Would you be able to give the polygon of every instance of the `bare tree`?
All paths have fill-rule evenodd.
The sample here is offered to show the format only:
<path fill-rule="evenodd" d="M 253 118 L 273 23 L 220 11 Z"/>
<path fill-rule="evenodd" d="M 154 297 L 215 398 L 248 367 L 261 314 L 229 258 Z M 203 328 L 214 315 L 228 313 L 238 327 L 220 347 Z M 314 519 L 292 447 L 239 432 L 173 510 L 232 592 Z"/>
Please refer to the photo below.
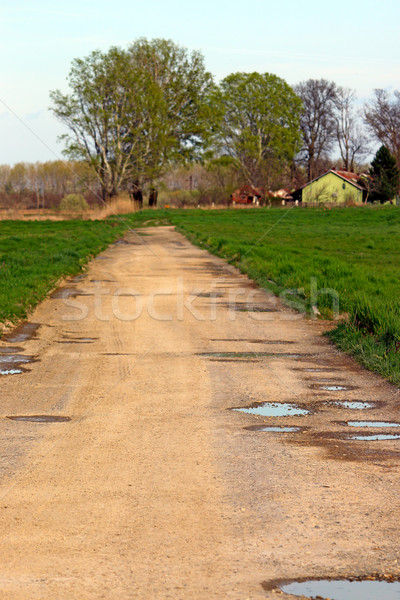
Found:
<path fill-rule="evenodd" d="M 364 133 L 361 127 L 359 118 L 354 107 L 357 98 L 354 91 L 348 88 L 339 87 L 337 90 L 335 103 L 336 113 L 336 134 L 344 169 L 347 171 L 354 171 L 356 159 L 365 157 L 370 150 L 367 137 Z"/>
<path fill-rule="evenodd" d="M 299 155 L 307 168 L 308 179 L 311 181 L 316 174 L 315 169 L 316 165 L 320 159 L 329 154 L 333 147 L 336 137 L 335 104 L 337 93 L 337 88 L 335 83 L 322 79 L 316 80 L 310 79 L 297 85 L 294 89 L 303 102 L 303 109 L 300 121 L 300 125 L 303 139 L 303 146 Z"/>
<path fill-rule="evenodd" d="M 386 90 L 380 89 L 374 89 L 375 96 L 370 103 L 367 103 L 364 110 L 364 120 L 373 138 L 388 148 L 391 153 L 395 156 L 398 166 L 400 166 L 400 92 L 395 90 L 392 99 Z"/>

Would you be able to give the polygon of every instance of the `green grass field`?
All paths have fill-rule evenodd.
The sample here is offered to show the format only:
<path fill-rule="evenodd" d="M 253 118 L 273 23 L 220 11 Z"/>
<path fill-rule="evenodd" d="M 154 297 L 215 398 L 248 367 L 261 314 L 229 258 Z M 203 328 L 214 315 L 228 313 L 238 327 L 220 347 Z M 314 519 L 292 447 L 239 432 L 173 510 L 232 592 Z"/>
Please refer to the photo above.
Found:
<path fill-rule="evenodd" d="M 338 346 L 354 355 L 365 366 L 382 374 L 396 384 L 400 383 L 400 210 L 396 207 L 367 207 L 330 210 L 295 208 L 286 209 L 231 210 L 217 211 L 158 211 L 152 217 L 160 222 L 167 218 L 193 242 L 226 259 L 246 273 L 261 286 L 292 299 L 292 304 L 310 309 L 313 286 L 320 290 L 327 288 L 335 291 L 339 300 L 339 313 L 345 317 L 329 335 Z M 314 300 L 323 316 L 332 318 L 332 294 L 321 294 Z M 151 217 L 147 210 L 134 218 L 137 224 L 148 221 Z"/>
<path fill-rule="evenodd" d="M 329 335 L 338 346 L 354 355 L 365 366 L 380 373 L 396 384 L 400 385 L 400 210 L 395 207 L 363 207 L 334 210 L 291 208 L 285 209 L 229 210 L 150 210 L 104 221 L 27 222 L 17 221 L 0 222 L 0 322 L 15 322 L 26 317 L 30 310 L 46 296 L 60 278 L 79 273 L 87 261 L 132 226 L 173 224 L 193 242 L 237 266 L 261 286 L 283 296 L 296 307 L 306 307 L 307 311 L 314 302 L 324 317 L 332 318 L 332 294 L 320 294 L 312 300 L 313 288 L 334 290 L 339 300 L 339 312 L 343 317 Z"/>
<path fill-rule="evenodd" d="M 15 323 L 27 317 L 29 311 L 41 301 L 62 277 L 79 273 L 88 260 L 106 247 L 123 233 L 127 226 L 118 220 L 107 221 L 71 221 L 53 222 L 1 221 L 0 226 L 0 323 Z"/>

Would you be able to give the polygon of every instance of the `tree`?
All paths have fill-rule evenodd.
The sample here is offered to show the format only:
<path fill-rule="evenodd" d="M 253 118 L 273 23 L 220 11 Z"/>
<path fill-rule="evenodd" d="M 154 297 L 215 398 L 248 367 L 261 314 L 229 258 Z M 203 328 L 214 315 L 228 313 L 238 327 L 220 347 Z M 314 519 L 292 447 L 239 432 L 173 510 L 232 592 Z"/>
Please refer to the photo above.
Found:
<path fill-rule="evenodd" d="M 71 158 L 88 161 L 98 178 L 104 199 L 116 194 L 130 182 L 149 181 L 152 186 L 170 160 L 194 156 L 203 144 L 206 126 L 209 122 L 206 97 L 213 84 L 211 75 L 205 71 L 202 55 L 195 52 L 189 57 L 187 51 L 170 41 L 140 39 L 125 51 L 115 47 L 105 53 L 94 51 L 86 59 L 74 59 L 68 80 L 73 93 L 64 95 L 59 91 L 52 92 L 53 112 L 71 131 L 63 136 L 66 143 L 66 154 Z"/>
<path fill-rule="evenodd" d="M 317 165 L 319 160 L 327 156 L 333 148 L 336 136 L 335 103 L 337 96 L 337 91 L 336 84 L 323 79 L 318 80 L 310 79 L 297 85 L 294 89 L 302 101 L 303 105 L 303 109 L 300 121 L 300 125 L 302 133 L 303 143 L 299 157 L 302 162 L 306 165 L 307 169 L 308 179 L 311 180 L 317 175 Z"/>
<path fill-rule="evenodd" d="M 268 184 L 268 167 L 271 163 L 283 165 L 290 163 L 299 148 L 300 140 L 299 120 L 301 108 L 301 102 L 292 89 L 283 79 L 268 73 L 234 73 L 225 78 L 221 84 L 215 100 L 220 112 L 219 135 L 220 154 L 227 154 L 233 157 L 244 179 L 251 185 Z"/>
<path fill-rule="evenodd" d="M 189 55 L 186 49 L 169 40 L 157 39 L 149 41 L 142 37 L 132 44 L 128 50 L 132 70 L 140 73 L 142 94 L 146 101 L 146 119 L 148 126 L 139 143 L 140 151 L 135 153 L 135 173 L 137 181 L 150 184 L 150 199 L 152 207 L 157 201 L 157 182 L 171 164 L 182 164 L 202 158 L 210 135 L 213 118 L 213 108 L 211 104 L 211 98 L 215 88 L 212 76 L 205 70 L 204 59 L 201 53 L 194 51 Z"/>
<path fill-rule="evenodd" d="M 364 111 L 364 117 L 365 123 L 373 138 L 378 141 L 383 145 L 395 156 L 398 166 L 400 167 L 400 91 L 395 91 L 392 98 L 384 89 L 374 89 L 375 98 L 371 102 L 366 104 Z"/>
<path fill-rule="evenodd" d="M 371 199 L 380 201 L 382 203 L 393 199 L 397 194 L 399 189 L 400 175 L 400 171 L 396 163 L 396 159 L 385 146 L 381 146 L 371 163 L 369 174 L 371 182 Z"/>
<path fill-rule="evenodd" d="M 127 137 L 133 138 L 132 132 L 136 135 L 138 130 L 144 127 L 143 115 L 138 115 L 135 111 L 138 96 L 136 74 L 127 68 L 127 53 L 117 48 L 111 48 L 106 54 L 95 50 L 86 59 L 74 59 L 68 80 L 73 94 L 66 95 L 57 90 L 51 93 L 54 106 L 52 110 L 56 117 L 68 127 L 71 133 L 61 136 L 67 144 L 65 152 L 70 158 L 86 160 L 94 170 L 100 182 L 104 200 L 116 194 L 127 177 L 135 147 L 133 142 L 127 151 Z"/>
<path fill-rule="evenodd" d="M 336 134 L 344 169 L 347 171 L 354 171 L 356 158 L 365 157 L 369 151 L 368 141 L 361 128 L 354 106 L 356 100 L 356 96 L 354 91 L 348 88 L 341 87 L 337 89 L 335 104 L 336 130 Z"/>

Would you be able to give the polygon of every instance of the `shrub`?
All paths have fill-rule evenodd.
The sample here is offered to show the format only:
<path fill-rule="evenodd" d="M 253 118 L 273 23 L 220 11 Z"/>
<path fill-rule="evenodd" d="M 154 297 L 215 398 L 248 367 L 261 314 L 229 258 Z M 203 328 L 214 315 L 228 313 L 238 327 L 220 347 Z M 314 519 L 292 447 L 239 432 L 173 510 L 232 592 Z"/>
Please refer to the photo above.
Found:
<path fill-rule="evenodd" d="M 60 203 L 60 210 L 66 212 L 82 212 L 87 211 L 89 207 L 84 197 L 80 194 L 69 194 L 63 198 Z"/>

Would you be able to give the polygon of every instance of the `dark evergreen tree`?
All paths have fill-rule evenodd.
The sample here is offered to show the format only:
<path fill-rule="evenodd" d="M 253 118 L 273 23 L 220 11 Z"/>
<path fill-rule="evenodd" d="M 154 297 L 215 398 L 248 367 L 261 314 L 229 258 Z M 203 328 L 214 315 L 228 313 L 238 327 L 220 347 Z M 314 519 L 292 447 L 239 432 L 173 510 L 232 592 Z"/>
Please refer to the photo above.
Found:
<path fill-rule="evenodd" d="M 371 164 L 369 174 L 371 178 L 372 187 L 371 200 L 376 200 L 382 203 L 395 198 L 399 190 L 400 176 L 400 171 L 396 164 L 396 160 L 392 154 L 389 151 L 386 146 L 382 145 L 377 152 Z"/>

